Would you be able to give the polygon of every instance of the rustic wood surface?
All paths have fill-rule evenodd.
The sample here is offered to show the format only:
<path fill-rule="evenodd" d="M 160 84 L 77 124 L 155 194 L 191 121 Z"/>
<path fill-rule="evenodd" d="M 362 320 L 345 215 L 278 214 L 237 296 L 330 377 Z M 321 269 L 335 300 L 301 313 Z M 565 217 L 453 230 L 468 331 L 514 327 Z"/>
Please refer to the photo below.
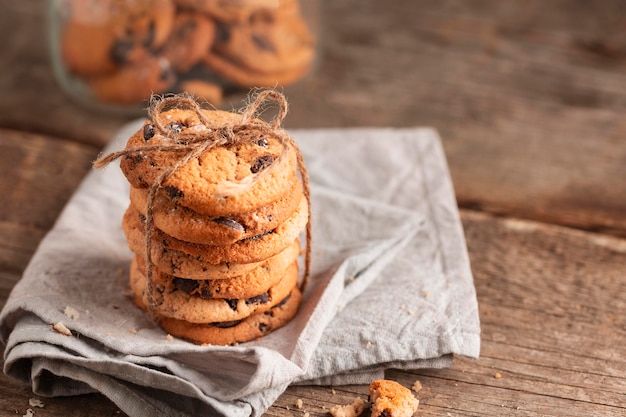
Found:
<path fill-rule="evenodd" d="M 626 1 L 441 1 L 409 0 L 392 2 L 345 0 L 323 2 L 324 45 L 317 73 L 299 84 L 284 90 L 292 105 L 286 127 L 434 125 L 442 136 L 461 211 L 479 301 L 482 330 L 481 358 L 475 361 L 457 357 L 451 369 L 410 372 L 389 370 L 387 376 L 409 386 L 417 379 L 422 382 L 419 416 L 626 416 L 626 117 Z M 0 181 L 0 307 L 41 241 L 101 148 L 129 116 L 93 113 L 76 105 L 57 87 L 48 63 L 44 0 L 22 2 L 0 0 L 0 30 L 6 34 L 0 52 Z M 331 405 L 351 402 L 356 395 L 366 398 L 366 386 L 340 387 L 290 387 L 267 412 L 267 416 L 326 416 Z M 97 394 L 79 397 L 44 399 L 45 407 L 34 409 L 36 416 L 105 416 L 123 415 L 112 403 Z M 0 415 L 23 415 L 29 407 L 30 389 L 0 375 Z M 303 399 L 303 410 L 295 410 L 296 399 Z"/>

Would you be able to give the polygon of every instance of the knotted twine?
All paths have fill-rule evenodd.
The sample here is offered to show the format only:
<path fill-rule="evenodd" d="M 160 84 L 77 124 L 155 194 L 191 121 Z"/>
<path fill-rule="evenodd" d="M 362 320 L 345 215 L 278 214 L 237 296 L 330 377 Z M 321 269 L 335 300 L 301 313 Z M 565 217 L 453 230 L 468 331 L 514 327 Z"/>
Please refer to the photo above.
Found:
<path fill-rule="evenodd" d="M 225 196 L 244 192 L 274 169 L 290 147 L 296 152 L 298 170 L 302 181 L 304 195 L 308 204 L 308 221 L 306 227 L 305 267 L 300 289 L 304 291 L 310 274 L 311 252 L 311 217 L 310 190 L 307 170 L 300 150 L 293 139 L 281 126 L 288 110 L 288 103 L 283 94 L 273 90 L 263 90 L 241 112 L 241 122 L 233 125 L 216 128 L 209 127 L 211 123 L 205 116 L 198 102 L 192 98 L 184 95 L 171 96 L 159 99 L 153 98 L 148 109 L 148 116 L 156 132 L 169 139 L 169 143 L 128 148 L 102 156 L 93 163 L 95 169 L 101 168 L 121 157 L 143 153 L 172 152 L 181 154 L 174 164 L 164 170 L 149 187 L 145 219 L 145 248 L 148 312 L 155 318 L 154 309 L 156 304 L 155 285 L 153 280 L 152 237 L 155 227 L 153 219 L 153 210 L 154 200 L 163 183 L 175 172 L 191 160 L 199 157 L 206 151 L 221 146 L 226 147 L 254 141 L 261 135 L 273 136 L 278 139 L 283 146 L 283 150 L 280 156 L 272 161 L 266 168 L 237 182 L 231 182 L 221 189 Z M 184 129 L 178 132 L 171 129 L 159 116 L 168 109 L 185 109 L 193 111 L 202 125 L 208 128 L 200 134 L 196 132 L 189 133 Z M 267 101 L 275 101 L 279 107 L 278 115 L 268 124 L 255 119 L 260 107 Z"/>

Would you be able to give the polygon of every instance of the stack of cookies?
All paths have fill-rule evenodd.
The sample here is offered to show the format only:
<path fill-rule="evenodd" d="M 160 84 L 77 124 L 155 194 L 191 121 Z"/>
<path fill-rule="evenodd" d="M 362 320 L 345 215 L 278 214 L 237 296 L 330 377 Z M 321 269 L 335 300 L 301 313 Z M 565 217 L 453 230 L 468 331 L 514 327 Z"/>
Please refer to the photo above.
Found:
<path fill-rule="evenodd" d="M 130 270 L 130 283 L 136 304 L 149 312 L 169 334 L 201 344 L 228 345 L 255 339 L 287 323 L 297 312 L 301 298 L 299 286 L 298 258 L 301 251 L 299 237 L 309 223 L 309 208 L 302 181 L 306 176 L 298 149 L 282 129 L 274 129 L 264 122 L 235 113 L 201 109 L 193 102 L 191 110 L 176 108 L 151 113 L 151 118 L 128 140 L 125 151 L 121 152 L 121 168 L 131 186 L 129 206 L 123 218 L 123 227 L 130 248 L 135 254 Z M 168 107 L 166 98 L 159 103 L 163 109 Z"/>

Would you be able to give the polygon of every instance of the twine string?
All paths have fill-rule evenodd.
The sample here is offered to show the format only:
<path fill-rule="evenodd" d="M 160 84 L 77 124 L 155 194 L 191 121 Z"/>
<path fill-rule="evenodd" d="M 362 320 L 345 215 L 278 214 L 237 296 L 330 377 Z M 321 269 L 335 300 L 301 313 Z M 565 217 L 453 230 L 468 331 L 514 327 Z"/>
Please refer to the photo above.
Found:
<path fill-rule="evenodd" d="M 148 312 L 154 316 L 154 309 L 158 302 L 153 278 L 152 239 L 154 232 L 153 212 L 154 200 L 163 183 L 173 174 L 190 161 L 201 156 L 204 152 L 219 146 L 230 146 L 240 143 L 251 142 L 263 134 L 277 137 L 283 146 L 283 152 L 269 166 L 255 174 L 251 174 L 240 188 L 229 188 L 230 192 L 239 192 L 253 185 L 274 169 L 290 147 L 296 152 L 297 164 L 303 187 L 303 192 L 308 204 L 308 213 L 309 219 L 306 226 L 306 242 L 303 278 L 299 289 L 304 292 L 310 274 L 311 252 L 311 217 L 310 188 L 307 170 L 301 152 L 295 142 L 280 126 L 288 111 L 288 103 L 283 94 L 273 90 L 264 90 L 256 95 L 255 99 L 245 107 L 241 115 L 241 120 L 237 125 L 211 128 L 211 123 L 206 117 L 197 101 L 187 96 L 173 96 L 160 99 L 152 99 L 148 111 L 149 119 L 157 132 L 170 140 L 166 143 L 155 145 L 133 147 L 110 153 L 99 158 L 93 164 L 94 168 L 99 169 L 122 157 L 142 153 L 172 152 L 183 154 L 171 167 L 162 171 L 149 188 L 146 210 L 145 229 L 146 291 L 148 298 Z M 193 111 L 201 124 L 209 129 L 200 135 L 196 133 L 186 134 L 186 130 L 176 133 L 159 116 L 168 109 L 187 109 Z M 277 103 L 279 107 L 278 113 L 268 125 L 254 120 L 261 106 L 268 100 Z"/>

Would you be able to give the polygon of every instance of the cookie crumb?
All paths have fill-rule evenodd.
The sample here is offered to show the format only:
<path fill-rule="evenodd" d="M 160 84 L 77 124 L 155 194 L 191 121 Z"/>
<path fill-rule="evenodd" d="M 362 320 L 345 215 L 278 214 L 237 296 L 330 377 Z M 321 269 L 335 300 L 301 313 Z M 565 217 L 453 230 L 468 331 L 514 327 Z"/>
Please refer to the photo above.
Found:
<path fill-rule="evenodd" d="M 52 326 L 53 330 L 54 330 L 59 333 L 68 336 L 73 336 L 72 332 L 61 322 L 58 322 L 53 325 Z"/>
<path fill-rule="evenodd" d="M 332 395 L 336 395 L 336 391 L 333 387 L 331 390 Z"/>
<path fill-rule="evenodd" d="M 499 372 L 495 372 L 494 377 L 494 378 L 498 379 L 502 378 L 502 376 Z"/>
<path fill-rule="evenodd" d="M 371 347 L 372 346 L 372 342 L 371 341 L 367 341 L 366 346 L 365 345 L 366 349 L 367 349 Z"/>
<path fill-rule="evenodd" d="M 64 310 L 64 314 L 68 317 L 74 320 L 76 320 L 80 317 L 80 313 L 77 310 L 70 306 L 66 306 Z"/>
<path fill-rule="evenodd" d="M 424 295 L 425 298 L 429 298 L 431 296 L 431 292 L 429 291 L 424 291 L 423 295 Z"/>
<path fill-rule="evenodd" d="M 136 328 L 131 328 L 127 330 L 129 331 L 128 332 L 131 334 L 137 334 L 137 332 L 138 332 Z"/>
<path fill-rule="evenodd" d="M 302 409 L 303 407 L 303 403 L 302 399 L 300 399 L 298 398 L 295 403 L 296 408 L 298 409 Z"/>
<path fill-rule="evenodd" d="M 303 416 L 304 417 L 310 417 L 310 413 L 309 412 L 305 412 Z"/>
<path fill-rule="evenodd" d="M 167 334 L 166 337 L 167 340 L 169 341 L 173 341 L 174 339 L 174 338 L 171 334 Z"/>
<path fill-rule="evenodd" d="M 358 396 L 351 404 L 345 405 L 337 405 L 333 406 L 330 410 L 330 414 L 334 417 L 358 417 L 364 410 L 364 401 Z"/>
<path fill-rule="evenodd" d="M 418 410 L 419 401 L 413 395 L 411 391 L 395 381 L 387 380 L 375 380 L 370 384 L 369 391 L 369 397 L 372 404 L 371 409 L 371 417 L 411 417 Z"/>
<path fill-rule="evenodd" d="M 31 407 L 35 407 L 44 408 L 44 403 L 40 400 L 36 398 L 30 398 L 29 400 L 29 404 Z"/>
<path fill-rule="evenodd" d="M 29 408 L 25 411 L 27 412 L 21 417 L 32 417 L 34 416 L 34 412 L 33 409 Z"/>
<path fill-rule="evenodd" d="M 418 392 L 422 389 L 422 385 L 420 381 L 418 380 L 416 380 L 413 385 L 412 388 L 413 391 Z"/>

